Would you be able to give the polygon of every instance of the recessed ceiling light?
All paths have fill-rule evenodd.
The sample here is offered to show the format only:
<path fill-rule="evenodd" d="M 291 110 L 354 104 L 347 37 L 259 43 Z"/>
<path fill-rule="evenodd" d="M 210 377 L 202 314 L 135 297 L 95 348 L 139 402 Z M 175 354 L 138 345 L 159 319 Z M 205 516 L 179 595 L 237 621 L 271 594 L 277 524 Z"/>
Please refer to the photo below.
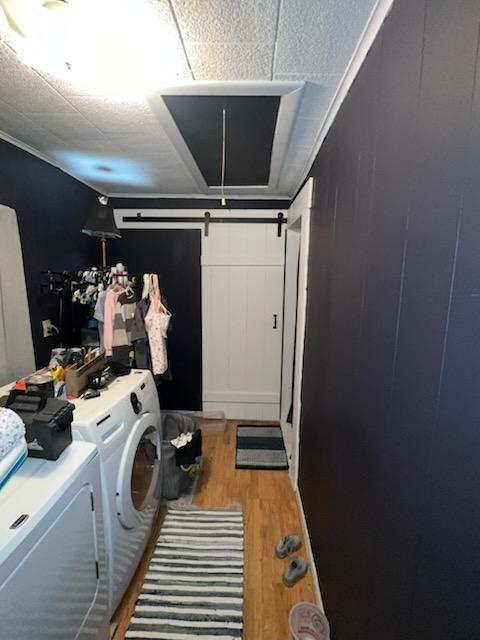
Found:
<path fill-rule="evenodd" d="M 46 71 L 93 95 L 102 95 L 124 99 L 142 97 L 167 85 L 174 84 L 181 78 L 185 69 L 185 58 L 174 24 L 166 21 L 152 2 L 148 0 L 55 0 L 48 1 L 0 0 L 0 6 L 3 10 L 3 31 L 23 62 L 42 71 Z"/>

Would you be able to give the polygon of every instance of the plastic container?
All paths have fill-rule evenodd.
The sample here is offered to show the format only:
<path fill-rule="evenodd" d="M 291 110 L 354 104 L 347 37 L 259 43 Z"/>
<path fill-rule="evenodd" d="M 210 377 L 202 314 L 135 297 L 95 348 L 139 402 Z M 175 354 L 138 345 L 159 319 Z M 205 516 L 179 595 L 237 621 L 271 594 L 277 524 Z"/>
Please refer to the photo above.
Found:
<path fill-rule="evenodd" d="M 289 619 L 291 635 L 293 640 L 330 640 L 330 630 L 328 620 L 319 607 L 310 603 L 303 602 L 297 604 L 291 609 Z"/>

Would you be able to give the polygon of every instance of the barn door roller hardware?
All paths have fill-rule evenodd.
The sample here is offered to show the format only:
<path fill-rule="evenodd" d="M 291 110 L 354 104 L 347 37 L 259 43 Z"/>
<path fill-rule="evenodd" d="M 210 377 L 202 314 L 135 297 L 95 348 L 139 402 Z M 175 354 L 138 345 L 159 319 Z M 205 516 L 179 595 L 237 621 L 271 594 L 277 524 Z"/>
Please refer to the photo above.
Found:
<path fill-rule="evenodd" d="M 281 211 L 278 213 L 276 218 L 259 217 L 257 218 L 231 217 L 227 216 L 217 217 L 213 217 L 209 211 L 206 211 L 203 216 L 204 230 L 204 235 L 209 236 L 209 226 L 216 223 L 271 224 L 277 225 L 277 237 L 281 237 L 282 233 L 282 225 L 288 221 Z M 167 216 L 163 217 L 143 215 L 139 212 L 134 216 L 123 216 L 122 220 L 126 223 L 163 223 L 167 222 L 172 223 L 197 223 L 202 221 L 202 217 L 198 216 Z"/>
<path fill-rule="evenodd" d="M 276 218 L 263 218 L 219 217 L 212 217 L 208 210 L 204 215 L 204 235 L 208 237 L 209 229 L 209 225 L 213 223 L 240 223 L 265 224 L 265 223 L 277 225 L 277 236 L 281 238 L 282 230 L 282 225 L 287 221 L 282 212 L 278 213 Z"/>

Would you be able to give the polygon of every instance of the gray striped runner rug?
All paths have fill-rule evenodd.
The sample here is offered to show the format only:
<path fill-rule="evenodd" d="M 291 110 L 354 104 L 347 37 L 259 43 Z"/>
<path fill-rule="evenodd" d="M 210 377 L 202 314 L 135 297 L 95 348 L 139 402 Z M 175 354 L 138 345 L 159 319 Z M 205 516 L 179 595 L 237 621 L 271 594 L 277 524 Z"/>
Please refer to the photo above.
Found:
<path fill-rule="evenodd" d="M 151 638 L 158 640 L 240 640 L 243 635 L 243 515 L 241 510 L 232 508 L 221 510 L 182 507 L 169 509 L 161 530 L 130 625 L 125 637 L 134 640 Z"/>

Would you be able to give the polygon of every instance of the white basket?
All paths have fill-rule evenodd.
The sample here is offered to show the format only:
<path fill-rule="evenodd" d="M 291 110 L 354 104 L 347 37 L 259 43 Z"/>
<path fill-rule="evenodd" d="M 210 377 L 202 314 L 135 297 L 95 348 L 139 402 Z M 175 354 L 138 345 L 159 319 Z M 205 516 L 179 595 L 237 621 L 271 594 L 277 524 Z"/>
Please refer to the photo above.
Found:
<path fill-rule="evenodd" d="M 291 635 L 293 640 L 330 640 L 330 630 L 328 620 L 319 607 L 310 603 L 303 602 L 297 604 L 291 609 L 289 619 Z"/>

